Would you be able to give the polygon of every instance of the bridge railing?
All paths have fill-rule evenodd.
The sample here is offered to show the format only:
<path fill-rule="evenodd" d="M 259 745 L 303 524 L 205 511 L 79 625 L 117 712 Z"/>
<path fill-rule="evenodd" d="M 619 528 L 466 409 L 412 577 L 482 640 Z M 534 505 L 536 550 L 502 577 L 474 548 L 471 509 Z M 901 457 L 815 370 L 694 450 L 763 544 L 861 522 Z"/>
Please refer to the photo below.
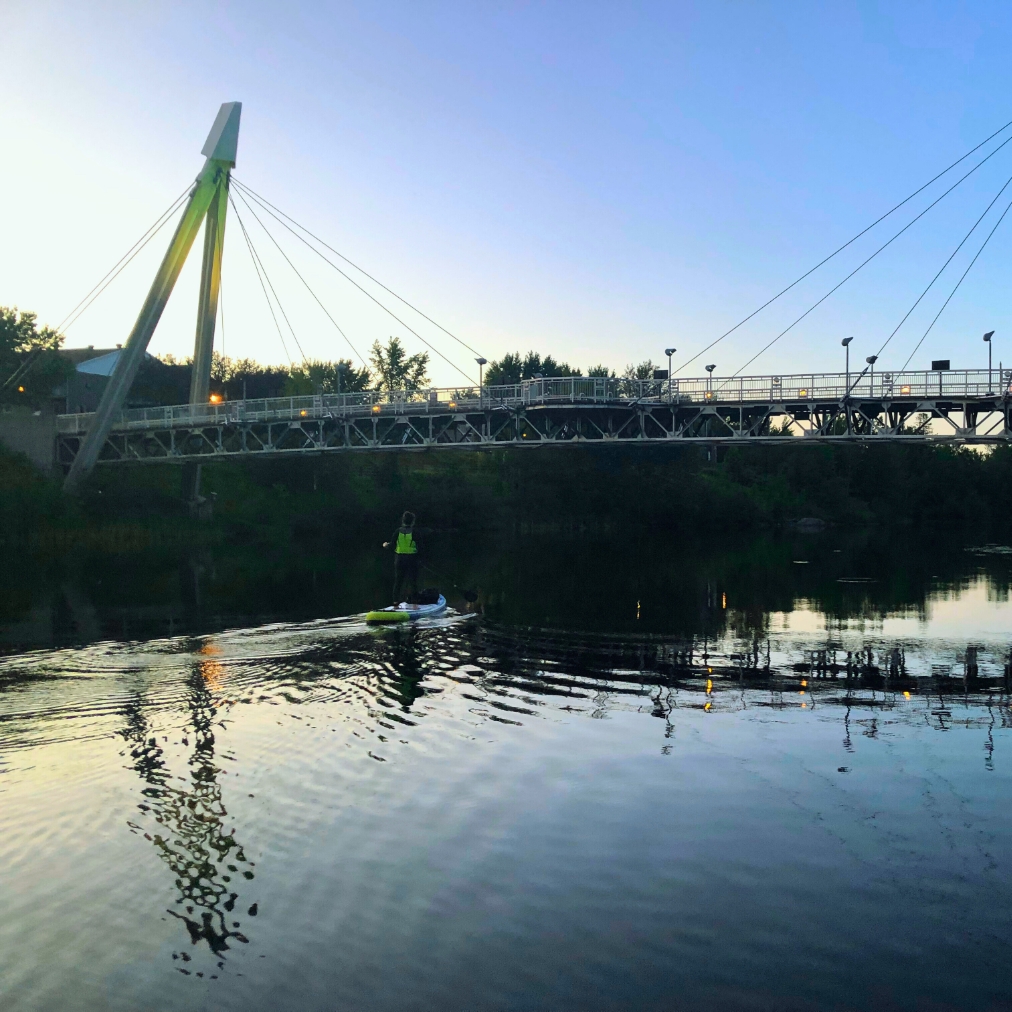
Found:
<path fill-rule="evenodd" d="M 768 403 L 794 404 L 840 402 L 849 390 L 851 399 L 898 400 L 981 399 L 1012 394 L 1012 369 L 982 370 L 972 370 L 857 373 L 822 373 L 645 380 L 605 377 L 547 377 L 510 385 L 475 388 L 433 388 L 412 392 L 370 391 L 224 402 L 212 404 L 164 406 L 123 410 L 114 421 L 113 428 L 120 431 L 273 421 L 298 423 L 301 418 L 355 418 L 395 414 L 487 410 L 544 404 L 713 404 L 728 405 Z M 56 422 L 62 434 L 86 433 L 93 417 L 92 413 L 60 415 Z"/>
<path fill-rule="evenodd" d="M 526 381 L 521 385 L 523 403 L 602 401 L 622 401 L 700 403 L 840 402 L 848 393 L 852 399 L 976 399 L 1010 393 L 1011 370 L 983 370 L 876 372 L 786 374 L 761 376 L 674 378 L 667 380 L 638 380 L 619 378 L 555 377 Z"/>

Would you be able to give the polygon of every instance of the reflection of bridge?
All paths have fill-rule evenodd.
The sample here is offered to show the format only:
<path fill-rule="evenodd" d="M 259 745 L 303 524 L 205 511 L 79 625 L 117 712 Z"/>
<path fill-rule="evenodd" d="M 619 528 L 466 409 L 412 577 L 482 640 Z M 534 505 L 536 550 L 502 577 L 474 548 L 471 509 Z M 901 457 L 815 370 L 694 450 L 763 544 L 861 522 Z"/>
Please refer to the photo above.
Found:
<path fill-rule="evenodd" d="M 523 445 L 658 442 L 789 442 L 796 436 L 819 441 L 917 441 L 991 443 L 1012 441 L 1011 370 L 966 370 L 962 371 L 884 373 L 849 383 L 844 373 L 650 381 L 573 377 L 536 379 L 512 386 L 463 389 L 434 389 L 410 395 L 390 395 L 371 392 L 195 404 L 121 411 L 114 419 L 99 456 L 101 462 L 190 459 L 267 453 Z M 64 415 L 58 419 L 59 461 L 70 465 L 95 415 Z"/>

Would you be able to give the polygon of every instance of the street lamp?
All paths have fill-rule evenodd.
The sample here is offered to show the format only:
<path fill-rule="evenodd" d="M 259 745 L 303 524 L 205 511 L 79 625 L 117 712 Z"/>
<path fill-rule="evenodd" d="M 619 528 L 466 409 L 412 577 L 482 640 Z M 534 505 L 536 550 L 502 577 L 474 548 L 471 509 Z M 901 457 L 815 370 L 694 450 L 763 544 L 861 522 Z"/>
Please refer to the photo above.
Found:
<path fill-rule="evenodd" d="M 346 367 L 344 363 L 338 362 L 336 366 L 336 376 L 337 390 L 336 390 L 338 397 L 340 397 L 341 391 L 341 373 Z"/>
<path fill-rule="evenodd" d="M 483 368 L 487 361 L 484 357 L 479 356 L 475 360 L 479 367 L 479 401 L 480 407 L 483 403 Z"/>
<path fill-rule="evenodd" d="M 866 357 L 866 361 L 870 367 L 870 392 L 871 396 L 874 396 L 874 365 L 878 358 L 877 354 Z"/>
<path fill-rule="evenodd" d="M 479 355 L 475 360 L 478 364 L 478 396 L 481 400 L 482 393 L 482 389 L 485 385 L 485 375 L 484 371 L 485 366 L 489 364 L 489 360 Z"/>
<path fill-rule="evenodd" d="M 841 344 L 846 349 L 846 374 L 845 397 L 849 390 L 850 385 L 849 382 L 849 347 L 854 337 L 852 336 L 842 339 Z"/>
<path fill-rule="evenodd" d="M 983 335 L 983 341 L 987 343 L 988 347 L 988 355 L 989 359 L 988 372 L 988 396 L 993 396 L 992 377 L 992 347 L 991 340 L 995 331 L 991 330 Z"/>
<path fill-rule="evenodd" d="M 712 373 L 715 368 L 715 364 L 710 364 L 705 366 L 705 370 L 706 370 L 708 374 L 707 387 L 707 392 L 711 391 L 712 383 Z"/>
<path fill-rule="evenodd" d="M 668 360 L 668 384 L 669 402 L 671 401 L 672 383 L 671 360 L 673 355 L 678 350 L 675 348 L 668 348 L 664 350 Z"/>

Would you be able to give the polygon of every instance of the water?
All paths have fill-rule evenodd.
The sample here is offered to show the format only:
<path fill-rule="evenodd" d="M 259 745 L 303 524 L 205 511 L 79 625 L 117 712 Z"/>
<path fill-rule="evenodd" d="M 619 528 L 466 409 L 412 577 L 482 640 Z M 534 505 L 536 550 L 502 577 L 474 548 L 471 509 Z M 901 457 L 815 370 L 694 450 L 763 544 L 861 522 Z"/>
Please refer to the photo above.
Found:
<path fill-rule="evenodd" d="M 227 551 L 79 560 L 64 567 L 17 567 L 2 608 L 0 693 L 0 1008 L 22 1010 L 125 1009 L 1003 1009 L 1012 1004 L 1007 955 L 1012 936 L 1009 661 L 1012 632 L 1008 556 L 869 539 L 793 538 L 659 552 L 655 543 L 532 536 L 472 549 L 436 539 L 431 562 L 481 590 L 481 614 L 453 614 L 420 628 L 371 631 L 356 616 L 382 597 L 387 575 L 368 544 L 304 556 Z M 272 576 L 258 591 L 250 574 Z"/>

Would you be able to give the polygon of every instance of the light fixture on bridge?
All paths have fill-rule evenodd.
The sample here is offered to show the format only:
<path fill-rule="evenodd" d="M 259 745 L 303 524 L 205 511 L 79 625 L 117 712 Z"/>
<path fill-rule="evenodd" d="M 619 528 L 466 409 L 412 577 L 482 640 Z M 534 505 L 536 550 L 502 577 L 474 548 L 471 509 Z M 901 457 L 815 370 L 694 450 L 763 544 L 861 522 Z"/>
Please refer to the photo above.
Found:
<path fill-rule="evenodd" d="M 866 358 L 866 362 L 870 368 L 870 392 L 873 397 L 874 395 L 874 366 L 878 357 L 877 355 L 871 355 Z"/>
<path fill-rule="evenodd" d="M 906 396 L 910 395 L 911 391 L 911 387 L 908 385 L 902 385 L 900 389 L 901 395 Z"/>
<path fill-rule="evenodd" d="M 487 364 L 487 360 L 483 357 L 479 356 L 475 360 L 479 367 L 479 398 L 482 396 L 481 392 L 483 389 L 483 367 Z"/>
<path fill-rule="evenodd" d="M 808 388 L 799 388 L 799 397 L 803 398 L 807 398 L 808 394 Z"/>
<path fill-rule="evenodd" d="M 214 404 L 221 403 L 222 399 L 221 395 L 216 393 L 212 393 L 209 397 L 209 403 Z"/>
<path fill-rule="evenodd" d="M 988 389 L 987 396 L 993 396 L 992 377 L 992 347 L 991 340 L 995 331 L 993 330 L 983 334 L 983 341 L 987 343 L 988 347 L 988 357 L 989 361 L 988 368 Z"/>
<path fill-rule="evenodd" d="M 381 411 L 381 405 L 377 403 L 372 406 L 372 414 L 379 414 Z"/>
<path fill-rule="evenodd" d="M 712 380 L 712 374 L 716 367 L 715 364 L 709 364 L 704 367 L 708 374 L 707 385 L 707 392 L 708 390 L 707 399 L 709 399 L 713 395 L 708 392 L 711 390 Z"/>
<path fill-rule="evenodd" d="M 846 354 L 845 367 L 845 373 L 846 377 L 845 386 L 845 397 L 849 395 L 850 384 L 849 381 L 849 347 L 853 339 L 852 335 L 841 340 L 841 344 L 845 349 Z"/>
<path fill-rule="evenodd" d="M 672 375 L 671 362 L 672 356 L 676 353 L 677 349 L 673 347 L 669 348 L 666 348 L 664 352 L 668 359 L 668 373 L 667 377 L 668 383 L 668 399 L 671 400 L 672 388 Z"/>

